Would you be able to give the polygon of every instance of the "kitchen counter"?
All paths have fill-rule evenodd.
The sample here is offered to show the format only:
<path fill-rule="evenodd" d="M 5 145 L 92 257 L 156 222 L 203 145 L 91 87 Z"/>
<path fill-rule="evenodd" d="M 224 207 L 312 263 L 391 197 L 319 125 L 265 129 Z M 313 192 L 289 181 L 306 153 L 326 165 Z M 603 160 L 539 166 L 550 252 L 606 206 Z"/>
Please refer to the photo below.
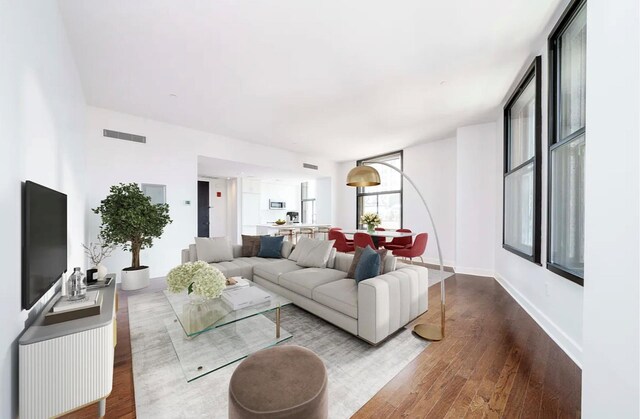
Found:
<path fill-rule="evenodd" d="M 304 228 L 331 227 L 331 224 L 327 224 L 313 223 L 314 224 L 306 223 L 295 223 L 279 225 L 271 223 L 267 224 L 261 224 L 256 226 L 257 234 L 260 235 L 270 234 L 277 231 L 281 229 L 287 229 L 296 228 L 294 229 Z"/>

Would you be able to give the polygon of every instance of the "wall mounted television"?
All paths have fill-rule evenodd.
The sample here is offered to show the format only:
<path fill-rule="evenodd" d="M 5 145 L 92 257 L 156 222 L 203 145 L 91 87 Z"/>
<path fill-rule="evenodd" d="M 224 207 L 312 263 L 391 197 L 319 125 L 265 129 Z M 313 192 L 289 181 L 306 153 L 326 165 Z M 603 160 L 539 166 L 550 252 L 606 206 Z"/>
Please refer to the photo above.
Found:
<path fill-rule="evenodd" d="M 67 269 L 67 195 L 27 180 L 24 187 L 23 204 L 23 248 L 22 257 L 23 261 L 22 278 L 22 306 L 25 310 L 30 308 L 50 289 Z"/>

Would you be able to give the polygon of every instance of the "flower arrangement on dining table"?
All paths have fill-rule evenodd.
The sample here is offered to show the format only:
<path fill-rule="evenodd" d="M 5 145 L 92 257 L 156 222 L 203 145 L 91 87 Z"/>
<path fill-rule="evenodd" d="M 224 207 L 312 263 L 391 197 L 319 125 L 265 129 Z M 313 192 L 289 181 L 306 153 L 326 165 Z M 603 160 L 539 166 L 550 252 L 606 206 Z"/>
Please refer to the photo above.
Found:
<path fill-rule="evenodd" d="M 376 227 L 381 224 L 381 220 L 380 216 L 376 213 L 370 212 L 368 212 L 361 215 L 360 220 L 362 224 L 367 225 L 367 229 L 369 232 L 373 232 L 375 228 Z"/>
<path fill-rule="evenodd" d="M 215 268 L 203 261 L 197 261 L 195 262 L 188 262 L 175 267 L 167 274 L 167 286 L 168 290 L 174 293 L 180 293 L 186 289 L 188 294 L 192 294 L 208 299 L 219 298 L 226 286 L 226 279 L 223 273 L 219 269 Z"/>

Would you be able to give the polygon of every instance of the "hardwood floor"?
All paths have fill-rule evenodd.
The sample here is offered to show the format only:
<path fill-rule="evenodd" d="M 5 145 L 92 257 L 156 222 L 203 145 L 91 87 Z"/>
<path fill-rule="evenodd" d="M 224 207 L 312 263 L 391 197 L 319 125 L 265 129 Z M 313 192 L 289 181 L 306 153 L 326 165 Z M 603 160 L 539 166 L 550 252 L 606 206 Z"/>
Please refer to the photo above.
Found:
<path fill-rule="evenodd" d="M 581 389 L 581 371 L 494 279 L 458 274 L 447 280 L 447 336 L 443 341 L 432 343 L 353 416 L 357 418 L 397 418 L 401 417 L 448 418 L 553 418 L 580 417 Z M 113 392 L 107 400 L 107 418 L 134 418 L 135 414 L 126 293 L 122 292 L 118 317 L 118 344 L 116 352 Z M 440 291 L 439 284 L 430 288 L 429 304 L 432 309 L 416 321 L 438 322 Z M 72 418 L 95 418 L 96 406 L 89 406 L 66 417 Z M 154 292 L 160 287 L 155 283 L 151 288 L 141 292 Z"/>

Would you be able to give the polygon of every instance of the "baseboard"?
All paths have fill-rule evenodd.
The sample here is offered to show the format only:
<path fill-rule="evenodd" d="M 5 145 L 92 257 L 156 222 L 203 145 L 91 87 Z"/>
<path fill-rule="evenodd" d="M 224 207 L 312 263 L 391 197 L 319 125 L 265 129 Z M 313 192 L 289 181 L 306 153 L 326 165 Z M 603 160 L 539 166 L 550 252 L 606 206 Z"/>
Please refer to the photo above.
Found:
<path fill-rule="evenodd" d="M 510 282 L 496 272 L 495 279 L 537 323 L 545 332 L 574 362 L 578 367 L 582 369 L 582 347 L 565 333 L 550 319 L 530 301 L 516 289 L 512 286 Z"/>
<path fill-rule="evenodd" d="M 428 258 L 423 256 L 424 262 L 425 263 L 439 266 L 440 261 L 436 258 Z M 445 260 L 444 259 L 443 264 L 446 267 L 454 267 L 455 265 L 455 261 Z M 419 261 L 419 257 L 418 259 L 414 259 L 414 261 Z"/>
<path fill-rule="evenodd" d="M 455 272 L 458 273 L 478 276 L 489 277 L 494 277 L 494 271 L 492 270 L 480 268 L 473 268 L 467 267 L 455 266 Z"/>

